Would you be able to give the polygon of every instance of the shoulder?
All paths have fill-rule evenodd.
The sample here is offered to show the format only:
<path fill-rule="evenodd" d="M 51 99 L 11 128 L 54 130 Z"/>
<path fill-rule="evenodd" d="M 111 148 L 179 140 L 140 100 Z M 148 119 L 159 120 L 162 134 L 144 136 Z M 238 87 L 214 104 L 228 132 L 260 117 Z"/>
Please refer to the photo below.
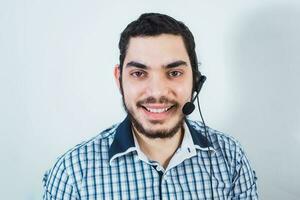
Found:
<path fill-rule="evenodd" d="M 254 190 L 256 190 L 256 186 L 255 183 L 257 178 L 255 172 L 252 168 L 249 160 L 243 148 L 237 139 L 225 133 L 216 130 L 207 126 L 206 125 L 207 133 L 207 137 L 211 144 L 214 152 L 212 159 L 213 162 L 218 163 L 218 165 L 224 164 L 227 166 L 228 172 L 232 178 L 236 183 L 243 182 L 243 184 L 250 181 L 250 185 L 254 185 Z M 203 122 L 193 121 L 188 122 L 197 130 L 197 133 L 206 136 Z"/>
<path fill-rule="evenodd" d="M 258 199 L 257 186 L 257 177 L 255 172 L 251 166 L 250 162 L 247 157 L 246 154 L 241 145 L 235 138 L 229 135 L 206 126 L 207 131 L 208 139 L 212 144 L 213 149 L 215 153 L 211 158 L 212 159 L 212 163 L 216 163 L 216 166 L 218 166 L 217 171 L 221 169 L 225 169 L 226 173 L 224 173 L 229 175 L 231 182 L 230 196 L 235 199 Z M 190 122 L 197 131 L 198 134 L 203 134 L 205 137 L 205 131 L 203 123 L 199 122 L 191 121 Z M 222 168 L 224 165 L 227 167 Z"/>
<path fill-rule="evenodd" d="M 235 156 L 242 156 L 245 154 L 243 149 L 240 143 L 237 139 L 226 133 L 219 131 L 208 126 L 206 126 L 207 134 L 205 131 L 204 125 L 202 122 L 189 120 L 190 125 L 195 129 L 197 130 L 198 134 L 201 134 L 207 138 L 212 145 L 213 149 L 217 152 L 215 153 L 220 153 L 223 155 L 238 158 Z"/>
<path fill-rule="evenodd" d="M 46 188 L 50 185 L 52 187 L 51 185 L 65 177 L 71 183 L 77 183 L 77 181 L 82 179 L 84 175 L 84 170 L 87 166 L 87 162 L 92 159 L 95 160 L 101 159 L 101 157 L 105 158 L 107 153 L 108 156 L 108 151 L 109 147 L 113 140 L 114 134 L 115 136 L 115 131 L 119 124 L 116 124 L 106 129 L 94 137 L 88 140 L 77 145 L 70 149 L 58 158 L 52 168 L 45 173 L 43 181 Z"/>
<path fill-rule="evenodd" d="M 107 150 L 108 152 L 108 149 L 114 137 L 116 128 L 118 127 L 118 123 L 104 130 L 100 133 L 94 137 L 75 146 L 69 150 L 58 159 L 58 161 L 62 160 L 66 161 L 67 165 L 68 168 L 70 166 L 68 165 L 76 164 L 76 162 L 79 162 L 80 157 L 83 156 L 89 156 L 90 153 L 97 153 L 102 152 Z"/>

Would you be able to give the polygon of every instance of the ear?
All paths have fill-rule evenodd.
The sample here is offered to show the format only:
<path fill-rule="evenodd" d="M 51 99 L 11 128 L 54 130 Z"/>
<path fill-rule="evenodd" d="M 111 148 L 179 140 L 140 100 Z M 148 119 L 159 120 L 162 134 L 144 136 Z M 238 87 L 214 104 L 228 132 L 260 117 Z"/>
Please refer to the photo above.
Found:
<path fill-rule="evenodd" d="M 116 64 L 114 67 L 114 77 L 116 84 L 119 89 L 120 93 L 121 92 L 120 79 L 121 73 L 120 69 L 119 64 Z"/>

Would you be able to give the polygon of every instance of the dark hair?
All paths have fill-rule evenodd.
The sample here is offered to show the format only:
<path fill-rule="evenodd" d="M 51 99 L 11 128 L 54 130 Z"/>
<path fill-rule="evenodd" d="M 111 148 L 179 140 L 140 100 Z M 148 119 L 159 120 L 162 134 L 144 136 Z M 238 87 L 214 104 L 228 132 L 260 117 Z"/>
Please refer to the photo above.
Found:
<path fill-rule="evenodd" d="M 195 50 L 195 45 L 194 38 L 191 32 L 188 28 L 184 23 L 173 18 L 167 15 L 158 13 L 144 13 L 136 20 L 127 25 L 127 26 L 121 34 L 119 43 L 120 57 L 119 55 L 120 70 L 122 74 L 123 63 L 126 55 L 129 42 L 131 37 L 144 36 L 156 36 L 162 34 L 169 34 L 178 35 L 182 37 L 184 42 L 185 47 L 187 51 L 190 61 L 192 67 L 193 75 L 194 87 L 197 80 L 199 72 L 198 71 L 198 65 L 197 56 Z"/>

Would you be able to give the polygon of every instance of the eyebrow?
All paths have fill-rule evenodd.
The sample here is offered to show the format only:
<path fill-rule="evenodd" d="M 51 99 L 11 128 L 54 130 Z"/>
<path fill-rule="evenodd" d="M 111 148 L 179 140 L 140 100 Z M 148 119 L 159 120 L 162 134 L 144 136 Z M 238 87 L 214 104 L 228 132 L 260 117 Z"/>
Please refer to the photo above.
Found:
<path fill-rule="evenodd" d="M 185 61 L 179 60 L 174 62 L 173 62 L 163 66 L 163 67 L 167 69 L 174 68 L 180 66 L 187 66 L 187 63 Z M 127 67 L 134 67 L 142 69 L 146 69 L 149 67 L 144 64 L 134 61 L 131 61 L 127 63 L 126 66 Z"/>
<path fill-rule="evenodd" d="M 131 61 L 127 63 L 126 66 L 127 67 L 134 67 L 144 69 L 148 68 L 147 67 L 147 66 L 141 63 L 133 61 Z"/>
<path fill-rule="evenodd" d="M 185 61 L 179 60 L 168 64 L 165 66 L 164 67 L 168 69 L 170 68 L 174 68 L 180 66 L 187 66 L 187 63 Z"/>

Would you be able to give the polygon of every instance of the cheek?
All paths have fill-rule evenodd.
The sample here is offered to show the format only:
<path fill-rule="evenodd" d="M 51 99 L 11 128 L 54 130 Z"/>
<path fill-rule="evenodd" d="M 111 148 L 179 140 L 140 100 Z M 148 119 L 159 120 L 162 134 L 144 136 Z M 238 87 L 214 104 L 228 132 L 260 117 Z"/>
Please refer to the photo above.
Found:
<path fill-rule="evenodd" d="M 178 84 L 176 85 L 175 89 L 176 95 L 177 93 L 177 98 L 181 100 L 179 101 L 189 101 L 192 95 L 192 82 L 185 82 L 187 83 Z"/>
<path fill-rule="evenodd" d="M 177 95 L 178 101 L 182 103 L 183 104 L 191 100 L 192 92 L 191 94 L 191 89 L 186 89 L 189 87 L 185 87 L 185 88 L 178 89 L 177 91 Z"/>
<path fill-rule="evenodd" d="M 123 89 L 124 97 L 127 102 L 125 102 L 130 104 L 132 103 L 136 103 L 135 101 L 140 97 L 145 89 L 140 85 L 138 84 L 128 84 L 128 82 L 125 84 L 123 84 Z"/>

